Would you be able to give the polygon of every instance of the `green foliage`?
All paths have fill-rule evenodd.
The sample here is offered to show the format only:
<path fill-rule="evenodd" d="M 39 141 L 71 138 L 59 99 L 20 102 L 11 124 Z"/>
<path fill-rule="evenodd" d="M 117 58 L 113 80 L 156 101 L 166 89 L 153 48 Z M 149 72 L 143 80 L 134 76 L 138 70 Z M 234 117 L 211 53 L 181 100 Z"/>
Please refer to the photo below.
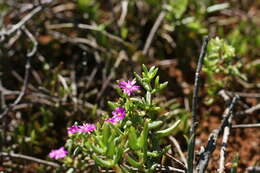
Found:
<path fill-rule="evenodd" d="M 141 86 L 145 89 L 145 93 L 140 96 L 131 97 L 123 93 L 120 93 L 121 97 L 117 102 L 107 102 L 111 108 L 115 108 L 119 106 L 125 108 L 126 116 L 123 120 L 115 124 L 106 121 L 97 125 L 97 129 L 92 133 L 78 133 L 69 135 L 69 138 L 65 146 L 68 148 L 70 154 L 64 159 L 64 163 L 69 167 L 74 167 L 77 169 L 81 170 L 81 160 L 94 161 L 97 166 L 103 169 L 118 169 L 122 172 L 126 171 L 129 167 L 133 167 L 137 169 L 141 172 L 153 172 L 155 165 L 160 163 L 160 159 L 170 148 L 164 144 L 163 137 L 171 135 L 180 124 L 181 120 L 174 121 L 169 123 L 167 118 L 172 118 L 170 117 L 164 116 L 164 118 L 159 117 L 161 108 L 153 102 L 154 96 L 167 86 L 167 82 L 160 83 L 158 75 L 157 77 L 158 68 L 152 67 L 149 69 L 143 65 L 142 77 L 135 73 L 136 78 Z"/>
<path fill-rule="evenodd" d="M 143 164 L 140 155 L 146 153 L 137 142 L 143 133 L 145 120 L 149 120 L 148 125 L 148 143 L 158 141 L 158 145 L 147 145 L 146 165 L 153 171 L 152 161 L 164 160 L 158 153 L 161 146 L 166 147 L 169 141 L 155 135 L 157 131 L 169 130 L 171 134 L 177 134 L 178 139 L 189 132 L 189 120 L 190 114 L 182 106 L 184 98 L 189 102 L 192 93 L 194 70 L 196 58 L 199 53 L 200 41 L 203 35 L 215 35 L 226 40 L 213 40 L 209 56 L 205 79 L 208 103 L 213 103 L 219 90 L 223 88 L 241 92 L 258 92 L 259 85 L 253 83 L 258 81 L 260 74 L 259 52 L 260 40 L 259 17 L 257 11 L 258 1 L 238 3 L 234 1 L 206 0 L 128 0 L 126 14 L 122 26 L 117 23 L 123 15 L 122 1 L 78 0 L 70 2 L 59 0 L 44 4 L 44 9 L 25 22 L 25 26 L 32 34 L 38 42 L 37 52 L 31 61 L 31 69 L 27 89 L 25 95 L 17 106 L 0 123 L 0 143 L 4 145 L 2 151 L 7 152 L 12 151 L 36 157 L 45 157 L 52 148 L 56 148 L 65 142 L 66 130 L 66 124 L 83 121 L 93 122 L 100 121 L 99 129 L 100 134 L 94 133 L 92 137 L 84 137 L 90 139 L 92 143 L 81 146 L 75 144 L 74 137 L 70 138 L 66 144 L 70 151 L 70 157 L 65 158 L 64 163 L 71 168 L 66 172 L 75 172 L 79 168 L 83 173 L 95 160 L 110 167 L 111 162 L 133 164 L 138 167 Z M 22 83 L 26 58 L 24 53 L 29 51 L 31 47 L 31 39 L 19 30 L 1 39 L 0 52 L 1 114 L 7 106 L 12 104 L 22 87 Z M 0 4 L 0 32 L 10 29 L 18 23 L 38 5 L 35 1 L 10 0 L 6 1 L 2 0 Z M 143 89 L 138 95 L 129 98 L 119 90 L 120 98 L 115 100 L 116 91 L 111 90 L 112 81 L 128 76 L 130 71 L 138 71 L 141 63 L 150 64 L 160 64 L 160 77 L 150 73 L 148 69 L 144 69 L 144 74 L 136 75 L 136 79 Z M 104 125 L 102 120 L 108 117 L 107 112 L 120 106 L 127 107 L 127 120 L 122 121 L 119 126 Z M 166 14 L 155 33 L 147 55 L 143 54 L 142 50 L 151 29 L 159 15 L 163 10 Z M 109 139 L 111 145 L 126 145 L 129 149 L 123 157 L 112 157 L 111 153 L 115 152 L 120 153 L 118 149 L 108 151 L 104 150 L 104 146 Z M 112 169 L 128 172 L 130 168 L 115 164 Z M 8 161 L 14 168 L 5 172 L 19 172 L 22 165 L 14 166 L 14 162 Z M 127 145 L 114 139 L 120 136 L 129 143 Z M 97 152 L 92 155 L 84 155 L 88 148 Z M 88 24 L 90 28 L 81 29 L 79 24 Z M 97 164 L 92 167 L 93 172 L 99 172 Z M 169 82 L 169 88 L 163 89 L 168 83 L 160 83 L 160 80 Z M 170 128 L 179 121 L 179 124 L 172 132 Z M 249 81 L 235 80 L 245 78 L 245 74 Z M 114 100 L 106 105 L 104 100 Z M 102 136 L 102 142 L 98 142 L 99 136 Z M 42 172 L 46 172 L 45 167 L 41 167 Z M 155 134 L 154 139 L 149 133 Z M 220 107 L 217 103 L 213 107 Z M 179 142 L 183 146 L 184 140 Z M 50 30 L 49 25 L 55 28 Z M 112 132 L 114 137 L 109 137 Z M 246 163 L 242 158 L 241 162 Z"/>
<path fill-rule="evenodd" d="M 221 88 L 226 88 L 230 84 L 230 80 L 236 77 L 246 81 L 246 77 L 240 70 L 242 66 L 242 62 L 236 59 L 235 53 L 235 49 L 224 40 L 217 37 L 215 38 L 210 40 L 207 51 L 207 56 L 205 57 L 203 69 L 207 76 L 207 80 L 206 85 L 208 96 L 206 102 L 209 104 L 213 103 L 214 97 Z"/>
<path fill-rule="evenodd" d="M 232 167 L 230 172 L 233 173 L 237 173 L 237 171 L 239 160 L 239 153 L 236 153 L 234 156 L 232 163 Z"/>
<path fill-rule="evenodd" d="M 174 16 L 176 19 L 180 19 L 184 13 L 188 6 L 188 0 L 170 0 L 168 6 L 170 13 L 170 15 Z"/>

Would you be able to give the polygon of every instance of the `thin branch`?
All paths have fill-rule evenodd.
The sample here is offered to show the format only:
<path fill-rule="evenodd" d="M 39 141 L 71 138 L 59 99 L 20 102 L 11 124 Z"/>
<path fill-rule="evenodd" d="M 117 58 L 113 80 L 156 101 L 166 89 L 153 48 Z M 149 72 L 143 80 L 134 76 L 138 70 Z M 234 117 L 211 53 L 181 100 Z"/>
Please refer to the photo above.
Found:
<path fill-rule="evenodd" d="M 31 58 L 29 57 L 28 56 L 27 61 L 25 67 L 25 74 L 23 82 L 23 86 L 18 96 L 14 102 L 7 107 L 5 109 L 0 115 L 0 120 L 12 110 L 12 108 L 16 106 L 21 100 L 25 94 L 26 91 L 28 86 L 29 78 L 30 71 L 31 67 Z"/>
<path fill-rule="evenodd" d="M 260 123 L 256 123 L 254 124 L 242 124 L 232 125 L 232 128 L 259 128 L 260 127 Z"/>
<path fill-rule="evenodd" d="M 31 51 L 27 53 L 27 57 L 31 57 L 34 56 L 37 51 L 38 43 L 36 39 L 30 31 L 24 26 L 23 25 L 22 29 L 28 37 L 29 37 L 33 44 L 33 47 Z"/>
<path fill-rule="evenodd" d="M 23 159 L 35 162 L 46 165 L 51 166 L 57 168 L 61 167 L 60 166 L 59 164 L 52 162 L 44 160 L 29 156 L 21 154 L 10 153 L 0 152 L 0 156 L 9 157 L 21 159 Z"/>
<path fill-rule="evenodd" d="M 101 29 L 96 26 L 92 25 L 84 24 L 80 23 L 80 24 L 69 23 L 53 24 L 48 24 L 47 22 L 46 27 L 47 29 L 52 30 L 57 29 L 70 28 L 74 28 L 74 27 L 82 29 L 90 30 L 99 32 L 111 39 L 123 44 L 123 45 L 128 46 L 130 43 L 127 42 L 121 39 L 121 38 L 109 33 L 108 32 Z"/>
<path fill-rule="evenodd" d="M 224 131 L 223 136 L 222 143 L 220 151 L 219 167 L 218 172 L 219 173 L 224 173 L 225 165 L 226 148 L 227 146 L 228 140 L 230 133 L 231 126 L 232 122 L 233 114 L 231 111 L 231 114 L 229 118 L 228 119 L 226 126 L 224 127 Z"/>
<path fill-rule="evenodd" d="M 157 163 L 157 168 L 155 170 L 158 172 L 162 171 L 171 172 L 181 173 L 185 173 L 185 170 L 180 169 L 169 166 L 165 166 L 158 164 Z"/>
<path fill-rule="evenodd" d="M 184 168 L 186 169 L 186 167 L 184 163 L 183 163 L 179 160 L 172 156 L 171 154 L 167 153 L 166 152 L 166 156 L 167 156 L 172 159 L 172 160 L 180 165 Z"/>
<path fill-rule="evenodd" d="M 238 115 L 251 114 L 259 110 L 260 110 L 260 103 L 244 111 L 236 113 Z"/>
<path fill-rule="evenodd" d="M 128 6 L 128 0 L 123 0 L 121 3 L 122 8 L 121 12 L 122 10 L 120 17 L 118 21 L 118 25 L 121 26 L 124 24 L 126 16 L 127 16 Z"/>
<path fill-rule="evenodd" d="M 220 125 L 218 129 L 216 129 L 210 134 L 207 146 L 206 145 L 205 151 L 201 153 L 196 169 L 196 171 L 200 173 L 204 173 L 208 165 L 209 159 L 210 161 L 211 156 L 214 151 L 216 147 L 216 142 L 220 134 L 223 130 L 226 125 L 227 122 L 231 115 L 236 102 L 238 98 L 238 96 L 234 96 L 236 97 L 233 97 L 232 101 L 229 106 L 225 111 L 223 115 L 223 118 Z"/>
<path fill-rule="evenodd" d="M 181 159 L 185 166 L 186 169 L 187 167 L 187 159 L 185 157 L 184 153 L 182 151 L 180 146 L 178 142 L 173 136 L 169 136 L 169 139 L 175 147 L 181 158 Z"/>
<path fill-rule="evenodd" d="M 225 160 L 226 150 L 229 134 L 230 136 L 230 130 L 232 122 L 233 115 L 232 113 L 228 119 L 228 121 L 224 128 L 223 139 L 222 138 L 222 143 L 220 151 L 219 167 L 218 172 L 219 173 L 223 173 L 225 168 Z M 225 101 L 226 103 L 230 101 L 230 94 L 233 95 L 233 94 L 231 91 L 230 93 L 225 90 L 221 90 L 220 92 L 219 90 L 219 93 Z"/>
<path fill-rule="evenodd" d="M 145 45 L 143 49 L 143 54 L 146 55 L 154 37 L 156 32 L 158 29 L 164 18 L 166 14 L 166 11 L 161 11 L 156 20 L 146 40 Z"/>
<path fill-rule="evenodd" d="M 208 36 L 205 36 L 203 40 L 203 44 L 201 50 L 199 58 L 196 72 L 195 77 L 194 89 L 193 93 L 192 106 L 192 121 L 190 133 L 190 143 L 188 149 L 188 173 L 192 173 L 193 171 L 194 150 L 195 148 L 196 130 L 197 124 L 198 124 L 196 115 L 197 113 L 198 97 L 200 81 L 200 75 L 205 55 L 206 57 L 207 47 L 209 40 Z"/>
<path fill-rule="evenodd" d="M 239 78 L 236 78 L 236 81 L 240 83 L 243 87 L 248 89 L 253 88 L 260 88 L 260 83 L 249 83 Z"/>
<path fill-rule="evenodd" d="M 55 31 L 51 30 L 47 31 L 56 39 L 58 39 L 65 42 L 68 42 L 76 44 L 85 44 L 93 48 L 103 52 L 107 52 L 105 48 L 98 45 L 95 40 L 91 40 L 84 38 L 80 37 L 76 37 L 72 38 L 62 33 Z"/>
<path fill-rule="evenodd" d="M 2 37 L 10 35 L 20 29 L 35 15 L 43 9 L 43 7 L 41 6 L 39 6 L 34 9 L 24 17 L 16 24 L 14 25 L 9 29 L 3 28 L 0 32 L 0 36 Z"/>
<path fill-rule="evenodd" d="M 258 98 L 260 98 L 260 93 L 252 93 L 238 92 L 233 92 L 227 91 L 228 93 L 232 93 L 237 95 L 241 97 Z"/>
<path fill-rule="evenodd" d="M 259 173 L 260 171 L 260 167 L 258 166 L 252 166 L 250 167 L 249 167 L 246 169 L 246 173 Z"/>
<path fill-rule="evenodd" d="M 31 57 L 34 56 L 37 50 L 38 43 L 33 35 L 25 26 L 21 25 L 21 28 L 30 39 L 33 43 L 33 49 L 29 52 L 27 54 L 27 61 L 25 67 L 25 74 L 23 82 L 23 87 L 21 91 L 16 99 L 12 104 L 5 108 L 3 112 L 0 115 L 0 120 L 6 115 L 7 115 L 9 111 L 19 103 L 25 94 L 26 90 L 28 86 L 29 77 L 31 66 Z"/>
<path fill-rule="evenodd" d="M 180 169 L 169 166 L 165 166 L 163 165 L 157 164 L 155 170 L 159 172 L 162 171 L 169 172 L 184 173 L 185 173 L 185 170 Z M 125 164 L 124 165 L 125 167 L 133 171 L 138 172 L 139 170 L 140 169 L 129 166 Z"/>

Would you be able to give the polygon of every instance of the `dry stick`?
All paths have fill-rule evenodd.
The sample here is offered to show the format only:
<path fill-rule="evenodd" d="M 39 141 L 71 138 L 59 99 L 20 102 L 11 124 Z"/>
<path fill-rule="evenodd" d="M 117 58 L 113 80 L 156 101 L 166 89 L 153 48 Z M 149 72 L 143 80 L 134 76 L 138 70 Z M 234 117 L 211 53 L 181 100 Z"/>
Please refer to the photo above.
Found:
<path fill-rule="evenodd" d="M 244 111 L 236 113 L 237 115 L 250 114 L 251 114 L 260 109 L 260 103 Z"/>
<path fill-rule="evenodd" d="M 122 10 L 120 17 L 118 21 L 118 25 L 121 26 L 124 24 L 126 16 L 127 16 L 128 6 L 128 0 L 123 0 L 121 3 L 122 8 L 121 12 Z"/>
<path fill-rule="evenodd" d="M 22 29 L 28 37 L 29 37 L 33 44 L 33 47 L 31 51 L 27 53 L 27 57 L 31 57 L 35 55 L 36 51 L 37 51 L 38 43 L 36 39 L 30 31 L 24 26 L 23 25 Z"/>
<path fill-rule="evenodd" d="M 260 83 L 248 83 L 245 81 L 239 78 L 236 78 L 236 79 L 243 87 L 248 89 L 253 88 L 260 88 Z"/>
<path fill-rule="evenodd" d="M 77 37 L 71 38 L 68 36 L 62 33 L 56 31 L 50 30 L 47 32 L 50 34 L 56 39 L 63 41 L 72 43 L 77 44 L 85 44 L 93 48 L 103 52 L 107 52 L 106 49 L 100 46 L 95 42 L 97 41 L 86 39 L 87 38 Z"/>
<path fill-rule="evenodd" d="M 252 93 L 238 92 L 233 92 L 227 91 L 228 93 L 232 93 L 237 95 L 241 97 L 245 97 L 256 98 L 260 98 L 260 93 Z"/>
<path fill-rule="evenodd" d="M 230 100 L 230 98 L 232 98 L 236 95 L 238 95 L 240 98 L 240 95 L 235 92 L 228 91 L 224 89 L 223 89 L 219 91 L 219 93 L 224 99 L 226 101 Z M 250 107 L 241 100 L 238 100 L 238 101 L 237 105 L 238 103 L 242 108 L 246 109 L 250 109 L 248 108 Z M 238 114 L 237 112 L 236 115 Z"/>
<path fill-rule="evenodd" d="M 252 166 L 250 167 L 249 167 L 246 169 L 246 173 L 259 173 L 260 171 L 260 167 L 258 166 Z"/>
<path fill-rule="evenodd" d="M 186 167 L 184 163 L 183 163 L 179 160 L 173 157 L 170 153 L 166 153 L 166 157 L 167 156 L 172 159 L 172 160 L 180 165 L 184 168 L 186 169 Z"/>
<path fill-rule="evenodd" d="M 224 128 L 224 130 L 222 142 L 221 149 L 220 148 L 220 153 L 219 166 L 218 173 L 220 173 L 224 172 L 225 167 L 224 166 L 225 162 L 226 148 L 228 140 L 229 134 L 230 136 L 230 130 L 233 116 L 233 112 L 230 116 L 226 125 Z M 230 96 L 229 96 L 227 91 L 223 90 L 222 89 L 219 93 L 223 98 L 225 101 L 226 102 L 230 101 Z M 230 94 L 234 94 L 232 93 L 230 92 Z"/>
<path fill-rule="evenodd" d="M 205 151 L 201 153 L 197 166 L 196 171 L 200 173 L 204 173 L 208 165 L 209 159 L 210 161 L 211 156 L 214 151 L 216 147 L 216 142 L 220 134 L 225 126 L 227 122 L 230 117 L 236 102 L 238 98 L 238 96 L 234 96 L 236 97 L 233 97 L 232 101 L 228 108 L 225 111 L 223 115 L 223 118 L 220 125 L 218 129 L 213 130 L 209 137 L 207 147 L 206 145 Z"/>
<path fill-rule="evenodd" d="M 23 159 L 35 162 L 46 165 L 51 166 L 56 168 L 60 167 L 60 165 L 56 163 L 44 160 L 29 156 L 21 154 L 9 153 L 4 152 L 0 152 L 0 156 L 9 157 L 21 159 Z"/>
<path fill-rule="evenodd" d="M 19 103 L 25 94 L 26 89 L 27 89 L 29 77 L 30 70 L 31 66 L 30 59 L 28 56 L 27 61 L 27 62 L 25 66 L 25 75 L 23 83 L 23 85 L 22 89 L 20 93 L 14 102 L 7 107 L 5 109 L 0 115 L 0 120 L 6 115 L 8 114 L 11 109 Z"/>
<path fill-rule="evenodd" d="M 260 127 L 260 123 L 255 123 L 257 124 L 242 124 L 232 125 L 232 128 L 259 128 Z"/>
<path fill-rule="evenodd" d="M 161 11 L 154 24 L 146 40 L 145 45 L 143 49 L 143 54 L 146 55 L 153 39 L 155 34 L 164 18 L 166 14 L 166 11 Z"/>
<path fill-rule="evenodd" d="M 0 31 L 0 36 L 3 37 L 7 35 L 10 35 L 21 28 L 35 15 L 43 9 L 42 6 L 39 6 L 34 9 L 24 17 L 23 17 L 21 21 L 20 21 L 16 24 L 11 27 L 10 29 L 6 30 L 5 28 Z"/>
<path fill-rule="evenodd" d="M 193 94 L 192 105 L 192 122 L 190 132 L 190 141 L 188 149 L 188 173 L 192 173 L 193 171 L 194 150 L 195 148 L 196 129 L 197 124 L 198 124 L 196 116 L 197 112 L 198 99 L 198 95 L 200 82 L 200 74 L 205 56 L 206 56 L 207 47 L 209 40 L 208 36 L 205 36 L 203 40 L 203 44 L 201 50 L 198 62 L 198 64 L 195 76 L 195 81 Z"/>
<path fill-rule="evenodd" d="M 126 46 L 130 45 L 131 44 L 127 42 L 122 39 L 121 38 L 109 33 L 108 32 L 101 29 L 96 26 L 92 25 L 84 24 L 65 23 L 57 24 L 48 24 L 47 22 L 46 27 L 47 29 L 52 30 L 57 29 L 70 28 L 74 28 L 74 27 L 82 29 L 90 30 L 99 32 L 108 37 L 109 39 L 114 40 L 120 43 L 121 43 Z"/>
<path fill-rule="evenodd" d="M 26 90 L 28 86 L 29 77 L 31 66 L 31 57 L 34 56 L 37 50 L 38 43 L 37 42 L 35 38 L 29 31 L 26 27 L 22 26 L 21 26 L 23 31 L 25 32 L 25 33 L 30 39 L 33 43 L 33 47 L 31 51 L 27 53 L 27 61 L 25 67 L 25 74 L 23 82 L 23 87 L 20 93 L 16 99 L 12 104 L 5 108 L 5 109 L 0 115 L 0 120 L 6 115 L 7 115 L 9 111 L 19 103 L 25 94 Z"/>
<path fill-rule="evenodd" d="M 102 95 L 112 79 L 115 77 L 116 70 L 119 66 L 121 63 L 123 59 L 123 57 L 121 56 L 119 56 L 113 66 L 110 73 L 103 82 L 103 84 L 100 91 L 97 96 L 97 99 L 100 99 Z"/>
<path fill-rule="evenodd" d="M 155 170 L 158 172 L 164 171 L 167 172 L 172 172 L 181 173 L 185 173 L 185 170 L 179 169 L 180 168 L 176 168 L 169 166 L 165 166 L 158 164 L 157 163 L 157 168 Z"/>
<path fill-rule="evenodd" d="M 218 173 L 223 173 L 225 168 L 225 161 L 226 149 L 228 141 L 228 140 L 230 133 L 231 123 L 232 125 L 233 112 L 231 112 L 231 114 L 229 118 L 228 119 L 226 126 L 225 125 L 224 130 L 223 137 L 221 146 L 220 155 L 219 166 Z"/>
<path fill-rule="evenodd" d="M 158 164 L 157 163 L 155 170 L 158 172 L 164 171 L 167 172 L 172 172 L 181 173 L 185 173 L 185 170 L 180 169 L 169 166 L 165 166 Z M 124 164 L 125 167 L 133 171 L 137 172 L 140 170 L 137 168 L 135 168 L 128 165 Z"/>
<path fill-rule="evenodd" d="M 178 142 L 173 136 L 169 136 L 169 138 L 172 143 L 173 145 L 174 143 L 174 145 L 177 150 L 177 151 L 179 154 L 183 163 L 184 163 L 186 169 L 187 167 L 187 159 L 185 157 L 184 153 L 182 151 L 180 146 Z"/>

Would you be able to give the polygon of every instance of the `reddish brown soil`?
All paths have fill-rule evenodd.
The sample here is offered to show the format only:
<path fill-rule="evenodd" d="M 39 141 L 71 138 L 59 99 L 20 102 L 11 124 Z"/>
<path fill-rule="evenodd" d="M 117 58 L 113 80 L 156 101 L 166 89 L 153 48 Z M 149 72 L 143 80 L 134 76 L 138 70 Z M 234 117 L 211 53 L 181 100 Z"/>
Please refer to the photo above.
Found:
<path fill-rule="evenodd" d="M 226 161 L 226 172 L 230 172 L 228 166 L 232 161 L 236 153 L 240 154 L 239 155 L 238 172 L 244 172 L 247 167 L 256 165 L 260 165 L 260 128 L 236 128 L 231 130 L 231 133 L 229 137 L 228 142 Z M 221 120 L 221 116 L 207 116 L 201 121 L 199 129 L 198 142 L 200 142 L 197 149 L 199 150 L 200 146 L 204 146 L 207 144 L 207 140 L 210 133 L 213 129 L 218 128 Z M 247 123 L 259 123 L 260 118 L 260 114 L 255 113 L 251 115 L 245 115 L 241 117 L 234 117 L 232 124 L 238 124 Z M 209 163 L 209 167 L 208 172 L 216 172 L 219 162 L 219 158 L 220 148 L 222 139 L 222 135 L 218 140 L 217 146 L 215 152 L 214 150 L 213 156 Z"/>

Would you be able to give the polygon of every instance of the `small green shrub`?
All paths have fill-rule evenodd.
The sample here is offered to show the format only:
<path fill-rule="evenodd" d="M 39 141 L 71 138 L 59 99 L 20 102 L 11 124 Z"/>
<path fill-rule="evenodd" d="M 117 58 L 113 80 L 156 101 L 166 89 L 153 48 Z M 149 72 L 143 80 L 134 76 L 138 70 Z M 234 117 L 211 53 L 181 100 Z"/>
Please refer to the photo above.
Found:
<path fill-rule="evenodd" d="M 53 150 L 48 156 L 55 159 L 61 159 L 65 166 L 76 171 L 84 170 L 91 166 L 93 170 L 108 169 L 120 170 L 122 172 L 131 172 L 137 170 L 143 172 L 153 172 L 160 162 L 163 156 L 171 147 L 164 142 L 163 138 L 170 135 L 175 131 L 181 120 L 169 121 L 172 117 L 164 116 L 158 116 L 163 109 L 154 103 L 155 94 L 161 91 L 167 86 L 167 82 L 160 83 L 157 74 L 158 68 L 152 66 L 149 70 L 143 65 L 143 70 L 142 77 L 135 73 L 135 79 L 127 81 L 120 81 L 118 87 L 119 99 L 115 102 L 108 102 L 108 105 L 114 110 L 112 113 L 113 117 L 110 119 L 108 114 L 104 119 L 96 124 L 87 124 L 79 125 L 76 123 L 72 126 L 68 128 L 69 137 L 64 147 L 57 150 Z M 141 86 L 135 85 L 136 79 Z M 134 92 L 139 92 L 139 95 L 133 95 Z"/>

